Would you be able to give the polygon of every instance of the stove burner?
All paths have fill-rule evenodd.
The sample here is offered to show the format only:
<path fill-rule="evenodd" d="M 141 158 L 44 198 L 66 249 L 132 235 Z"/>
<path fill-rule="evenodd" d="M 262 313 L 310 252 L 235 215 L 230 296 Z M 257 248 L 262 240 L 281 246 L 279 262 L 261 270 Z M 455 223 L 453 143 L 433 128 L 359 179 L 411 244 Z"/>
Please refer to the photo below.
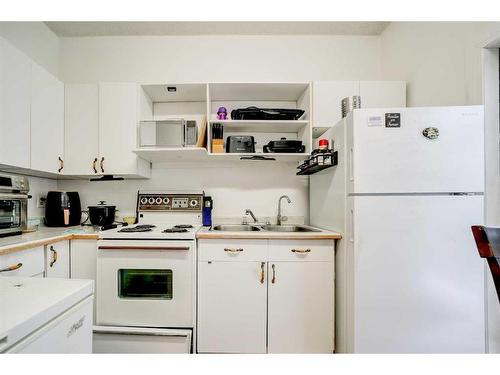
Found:
<path fill-rule="evenodd" d="M 193 225 L 187 224 L 182 224 L 184 225 L 180 224 L 182 225 L 176 225 L 172 228 L 188 229 L 193 228 Z"/>
<path fill-rule="evenodd" d="M 164 233 L 182 233 L 189 232 L 189 230 L 184 228 L 174 227 L 172 228 L 168 228 L 162 231 Z"/>
<path fill-rule="evenodd" d="M 126 232 L 130 233 L 139 232 L 147 232 L 152 231 L 152 228 L 155 228 L 155 225 L 137 225 L 134 227 L 125 227 L 119 230 L 118 232 Z"/>

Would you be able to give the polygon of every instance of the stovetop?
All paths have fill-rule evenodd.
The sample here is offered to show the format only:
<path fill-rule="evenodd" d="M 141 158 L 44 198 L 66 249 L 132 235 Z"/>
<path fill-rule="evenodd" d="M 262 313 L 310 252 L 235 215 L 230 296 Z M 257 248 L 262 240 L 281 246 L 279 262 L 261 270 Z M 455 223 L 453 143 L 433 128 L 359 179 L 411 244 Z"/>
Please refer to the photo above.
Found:
<path fill-rule="evenodd" d="M 181 224 L 174 225 L 166 224 L 138 224 L 136 225 L 126 226 L 110 230 L 104 231 L 100 234 L 102 239 L 118 239 L 129 240 L 142 239 L 165 240 L 185 239 L 194 240 L 197 232 L 201 227 L 201 225 Z"/>

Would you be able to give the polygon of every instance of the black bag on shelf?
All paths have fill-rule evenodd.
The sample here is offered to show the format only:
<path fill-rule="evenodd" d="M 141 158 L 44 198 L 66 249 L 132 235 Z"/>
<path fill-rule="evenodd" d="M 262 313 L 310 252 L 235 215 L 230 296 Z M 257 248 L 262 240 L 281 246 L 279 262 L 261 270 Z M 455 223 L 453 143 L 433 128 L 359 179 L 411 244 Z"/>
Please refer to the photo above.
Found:
<path fill-rule="evenodd" d="M 291 109 L 269 108 L 260 108 L 252 106 L 253 107 L 242 108 L 236 109 L 231 111 L 231 118 L 234 120 L 297 120 L 303 115 L 305 111 L 300 109 Z"/>

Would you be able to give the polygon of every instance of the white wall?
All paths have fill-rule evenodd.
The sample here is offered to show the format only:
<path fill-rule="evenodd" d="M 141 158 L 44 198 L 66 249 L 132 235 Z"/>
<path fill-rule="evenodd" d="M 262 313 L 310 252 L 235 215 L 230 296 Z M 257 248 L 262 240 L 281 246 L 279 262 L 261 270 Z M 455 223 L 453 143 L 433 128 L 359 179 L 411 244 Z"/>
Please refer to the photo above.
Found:
<path fill-rule="evenodd" d="M 251 162 L 222 164 L 213 162 L 200 165 L 194 164 L 155 164 L 152 171 L 152 178 L 148 180 L 139 180 L 96 182 L 68 180 L 59 181 L 59 187 L 69 191 L 74 190 L 79 191 L 83 207 L 97 204 L 99 200 L 106 200 L 108 204 L 117 205 L 120 217 L 135 214 L 137 190 L 204 190 L 206 194 L 213 197 L 214 203 L 213 215 L 219 217 L 243 217 L 247 208 L 251 209 L 258 218 L 272 217 L 276 218 L 278 199 L 281 195 L 288 194 L 293 203 L 283 205 L 283 215 L 299 217 L 308 213 L 308 182 L 307 177 L 295 176 L 295 165 L 287 163 L 277 166 L 271 162 Z"/>
<path fill-rule="evenodd" d="M 375 36 L 180 36 L 174 37 L 158 36 L 154 37 L 107 37 L 61 38 L 61 79 L 68 83 L 111 81 L 146 82 L 267 81 L 310 81 L 316 79 L 378 79 L 380 75 L 380 57 L 379 38 Z M 308 189 L 307 178 L 295 176 L 295 164 L 257 162 L 252 164 L 236 162 L 215 166 L 211 163 L 187 167 L 183 163 L 175 166 L 156 165 L 151 180 L 103 183 L 76 181 L 59 181 L 59 188 L 80 190 L 84 205 L 94 204 L 103 199 L 118 206 L 120 210 L 130 213 L 134 211 L 137 190 L 150 188 L 204 190 L 214 197 L 214 215 L 219 217 L 242 216 L 246 208 L 251 208 L 258 217 L 276 216 L 278 197 L 283 194 L 288 194 L 294 203 L 285 206 L 285 214 L 291 216 L 303 216 L 308 214 Z"/>
<path fill-rule="evenodd" d="M 131 81 L 141 82 L 192 81 L 294 81 L 318 79 L 378 79 L 380 75 L 380 58 L 379 37 L 375 36 L 174 36 L 105 37 L 61 38 L 61 77 L 64 82 Z"/>
<path fill-rule="evenodd" d="M 34 61 L 46 69 L 54 75 L 59 77 L 59 38 L 42 22 L 0 22 L 0 35 L 7 39 L 15 46 L 22 51 Z"/>
<path fill-rule="evenodd" d="M 390 80 L 408 80 L 407 93 L 407 106 L 465 105 L 482 104 L 482 83 L 481 50 L 487 40 L 500 34 L 500 22 L 393 22 L 385 29 L 381 36 L 381 64 L 382 78 Z"/>

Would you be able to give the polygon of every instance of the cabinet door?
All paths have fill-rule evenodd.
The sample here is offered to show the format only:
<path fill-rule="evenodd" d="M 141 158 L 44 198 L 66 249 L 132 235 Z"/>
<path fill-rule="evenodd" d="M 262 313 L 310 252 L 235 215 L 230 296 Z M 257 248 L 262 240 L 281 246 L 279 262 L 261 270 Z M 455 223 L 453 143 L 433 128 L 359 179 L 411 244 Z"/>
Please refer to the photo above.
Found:
<path fill-rule="evenodd" d="M 309 262 L 304 261 L 276 262 L 271 261 L 269 265 L 268 310 L 268 353 L 332 353 L 334 349 L 334 262 Z"/>
<path fill-rule="evenodd" d="M 33 63 L 32 68 L 32 87 L 31 110 L 31 169 L 53 173 L 62 172 L 62 160 L 64 160 L 64 87 L 63 83 L 39 66 Z"/>
<path fill-rule="evenodd" d="M 341 110 L 341 100 L 346 97 L 357 95 L 359 95 L 359 81 L 315 81 L 313 84 L 313 127 L 330 127 L 342 119 Z"/>
<path fill-rule="evenodd" d="M 138 120 L 137 111 L 138 104 L 137 85 L 133 83 L 103 83 L 99 85 L 99 151 L 100 155 L 99 160 L 99 168 L 101 173 L 106 174 L 137 174 L 138 170 L 138 157 L 131 151 L 137 147 L 137 124 Z"/>
<path fill-rule="evenodd" d="M 206 261 L 198 263 L 198 352 L 203 353 L 266 353 L 266 309 L 267 285 L 264 262 L 222 262 L 215 262 Z"/>
<path fill-rule="evenodd" d="M 406 82 L 402 81 L 360 81 L 360 88 L 361 104 L 362 108 L 376 108 L 399 107 L 406 107 Z"/>
<path fill-rule="evenodd" d="M 31 84 L 31 64 L 28 58 L 9 44 L 2 38 L 0 38 L 0 164 L 25 168 L 30 168 L 30 106 Z"/>
<path fill-rule="evenodd" d="M 45 247 L 46 265 L 46 277 L 63 278 L 69 278 L 70 274 L 70 267 L 69 244 L 69 240 L 60 242 L 48 245 Z"/>
<path fill-rule="evenodd" d="M 99 173 L 98 164 L 99 151 L 98 147 L 99 139 L 99 86 L 96 84 L 67 84 L 65 90 L 65 174 L 78 175 L 91 175 Z"/>

